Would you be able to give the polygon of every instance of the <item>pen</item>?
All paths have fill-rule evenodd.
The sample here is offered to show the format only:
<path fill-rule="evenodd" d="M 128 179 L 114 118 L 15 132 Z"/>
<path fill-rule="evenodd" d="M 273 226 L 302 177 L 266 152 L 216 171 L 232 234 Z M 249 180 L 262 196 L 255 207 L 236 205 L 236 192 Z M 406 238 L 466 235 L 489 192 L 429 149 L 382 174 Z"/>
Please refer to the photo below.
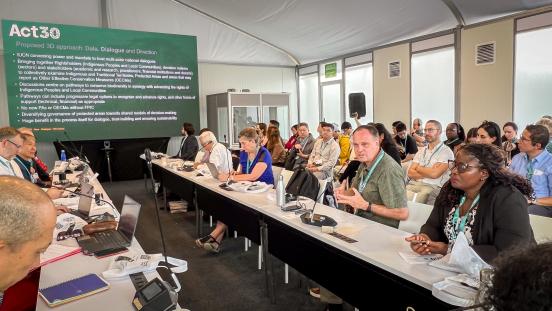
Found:
<path fill-rule="evenodd" d="M 429 243 L 429 241 L 425 240 L 413 240 L 409 242 L 412 244 L 423 244 L 428 245 Z"/>

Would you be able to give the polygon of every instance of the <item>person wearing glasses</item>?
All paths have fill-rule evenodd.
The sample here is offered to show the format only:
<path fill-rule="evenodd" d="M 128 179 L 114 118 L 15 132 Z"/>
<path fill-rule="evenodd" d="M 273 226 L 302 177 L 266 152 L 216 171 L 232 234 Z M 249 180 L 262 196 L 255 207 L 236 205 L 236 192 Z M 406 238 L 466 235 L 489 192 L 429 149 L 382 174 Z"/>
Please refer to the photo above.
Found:
<path fill-rule="evenodd" d="M 16 171 L 17 164 L 12 160 L 15 158 L 23 144 L 23 139 L 20 133 L 15 128 L 9 127 L 2 127 L 0 130 L 0 175 L 5 175 L 14 176 L 22 178 L 22 175 L 18 174 L 19 170 Z"/>
<path fill-rule="evenodd" d="M 511 171 L 520 175 L 528 180 L 532 186 L 535 192 L 529 198 L 529 213 L 548 217 L 552 217 L 552 154 L 548 153 L 545 148 L 549 141 L 549 131 L 545 126 L 539 125 L 529 125 L 524 130 L 518 143 L 518 147 L 521 152 L 513 158 L 510 167 Z"/>
<path fill-rule="evenodd" d="M 268 184 L 274 184 L 274 177 L 272 171 L 272 159 L 270 153 L 266 148 L 261 146 L 260 136 L 255 128 L 246 128 L 239 133 L 240 153 L 240 163 L 237 172 L 229 174 L 227 173 L 219 173 L 219 181 L 259 181 Z M 195 241 L 197 246 L 206 250 L 216 253 L 220 252 L 220 246 L 227 227 L 224 223 L 218 221 L 215 229 L 210 234 Z"/>
<path fill-rule="evenodd" d="M 218 171 L 222 173 L 227 174 L 232 170 L 232 160 L 230 151 L 223 145 L 218 142 L 213 132 L 209 131 L 205 131 L 199 135 L 199 140 L 201 145 L 201 149 L 204 151 L 204 155 L 200 162 L 204 163 L 208 162 L 214 164 Z"/>
<path fill-rule="evenodd" d="M 14 176 L 19 178 L 26 179 L 22 172 L 22 171 L 14 159 L 23 147 L 24 141 L 20 132 L 14 128 L 10 127 L 4 127 L 0 129 L 0 175 Z M 63 190 L 53 188 L 49 188 L 46 194 L 52 199 L 56 199 L 61 197 L 65 194 Z M 58 210 L 66 213 L 67 209 L 61 205 Z"/>
<path fill-rule="evenodd" d="M 469 144 L 461 148 L 458 152 L 456 160 L 448 162 L 451 170 L 451 179 L 441 189 L 429 218 L 421 228 L 419 233 L 406 238 L 414 252 L 421 254 L 446 254 L 450 252 L 460 232 L 463 232 L 469 244 L 485 261 L 490 262 L 503 251 L 515 246 L 530 245 L 535 243 L 527 211 L 528 204 L 525 196 L 529 196 L 532 192 L 531 185 L 522 177 L 509 171 L 504 164 L 503 152 L 499 147 L 487 144 Z"/>
<path fill-rule="evenodd" d="M 425 140 L 428 142 L 428 145 L 418 150 L 408 171 L 408 176 L 410 180 L 406 187 L 408 200 L 432 205 L 443 184 L 449 179 L 448 160 L 454 160 L 453 151 L 440 140 L 442 129 L 440 122 L 433 120 L 428 120 L 425 126 L 424 133 Z"/>

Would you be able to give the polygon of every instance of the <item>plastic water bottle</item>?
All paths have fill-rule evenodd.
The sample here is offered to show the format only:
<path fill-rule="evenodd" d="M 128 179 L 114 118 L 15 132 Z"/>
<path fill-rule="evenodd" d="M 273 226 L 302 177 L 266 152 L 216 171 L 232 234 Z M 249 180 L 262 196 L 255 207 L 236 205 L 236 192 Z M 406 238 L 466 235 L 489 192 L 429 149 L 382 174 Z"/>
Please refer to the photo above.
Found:
<path fill-rule="evenodd" d="M 285 193 L 283 176 L 281 174 L 278 178 L 278 179 L 276 187 L 276 195 L 277 207 L 278 205 L 281 209 L 284 206 L 285 202 Z"/>
<path fill-rule="evenodd" d="M 66 161 L 67 159 L 65 150 L 61 150 L 60 156 L 60 160 L 62 161 Z"/>

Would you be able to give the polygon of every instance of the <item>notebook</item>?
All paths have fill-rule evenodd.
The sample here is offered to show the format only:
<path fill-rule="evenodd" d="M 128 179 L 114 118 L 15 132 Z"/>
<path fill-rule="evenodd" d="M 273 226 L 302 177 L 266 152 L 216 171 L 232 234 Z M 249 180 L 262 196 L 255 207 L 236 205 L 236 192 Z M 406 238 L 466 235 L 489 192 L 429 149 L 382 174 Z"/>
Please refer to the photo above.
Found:
<path fill-rule="evenodd" d="M 54 307 L 63 304 L 89 296 L 105 290 L 109 289 L 109 284 L 96 274 L 89 274 L 84 276 L 77 278 L 46 288 L 40 289 L 39 294 L 50 307 Z"/>

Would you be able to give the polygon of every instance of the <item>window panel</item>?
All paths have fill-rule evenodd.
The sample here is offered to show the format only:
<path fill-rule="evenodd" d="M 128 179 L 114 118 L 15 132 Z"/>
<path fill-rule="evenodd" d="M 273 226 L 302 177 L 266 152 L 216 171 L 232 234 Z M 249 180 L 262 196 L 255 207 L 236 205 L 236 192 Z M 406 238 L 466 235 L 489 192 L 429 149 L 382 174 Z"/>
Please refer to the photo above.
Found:
<path fill-rule="evenodd" d="M 552 27 L 516 34 L 516 59 L 514 99 L 514 120 L 521 130 L 527 125 L 535 123 L 541 116 L 552 114 L 552 106 L 550 102 L 552 95 L 552 61 L 550 57 L 552 54 Z"/>
<path fill-rule="evenodd" d="M 372 63 L 356 66 L 346 68 L 345 77 L 345 99 L 346 103 L 345 107 L 346 111 L 346 120 L 349 120 L 354 127 L 356 127 L 354 120 L 350 118 L 349 107 L 349 101 L 348 97 L 350 93 L 364 93 L 366 102 L 366 116 L 360 119 L 361 124 L 366 124 L 373 121 L 373 67 Z"/>
<path fill-rule="evenodd" d="M 425 122 L 431 119 L 439 121 L 443 127 L 443 138 L 445 137 L 445 133 L 444 129 L 449 122 L 454 122 L 455 102 L 455 91 L 454 74 L 455 66 L 454 47 L 445 48 L 421 53 L 413 54 L 411 61 L 411 89 L 412 112 L 411 119 L 420 118 Z"/>
<path fill-rule="evenodd" d="M 316 129 L 317 125 L 318 125 L 320 112 L 319 107 L 318 82 L 318 73 L 308 75 L 300 76 L 299 81 L 300 104 L 299 111 L 300 116 L 299 118 L 299 122 L 304 122 L 308 123 L 311 132 Z"/>
<path fill-rule="evenodd" d="M 341 87 L 340 82 L 336 84 L 325 85 L 322 87 L 323 113 L 323 118 L 325 122 L 341 124 L 342 109 L 341 100 Z"/>

